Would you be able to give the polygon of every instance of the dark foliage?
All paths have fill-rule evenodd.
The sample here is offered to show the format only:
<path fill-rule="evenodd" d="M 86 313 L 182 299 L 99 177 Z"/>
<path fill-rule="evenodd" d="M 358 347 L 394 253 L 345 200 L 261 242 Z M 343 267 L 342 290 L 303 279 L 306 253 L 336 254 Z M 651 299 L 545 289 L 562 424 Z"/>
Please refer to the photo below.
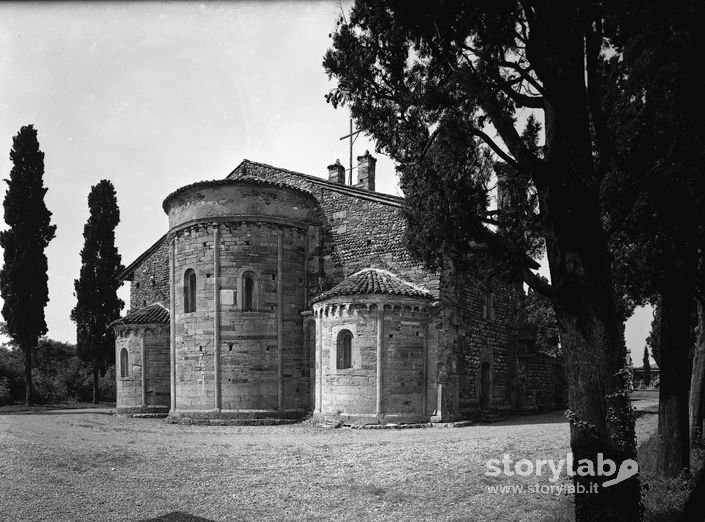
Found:
<path fill-rule="evenodd" d="M 698 59 L 705 41 L 701 25 L 705 20 L 705 7 L 702 2 L 686 1 L 676 6 L 659 1 L 637 2 L 628 0 L 620 5 L 612 21 L 616 29 L 611 40 L 618 52 L 609 65 L 617 81 L 611 84 L 604 98 L 611 137 L 615 152 L 610 173 L 603 185 L 605 214 L 615 259 L 616 275 L 631 299 L 659 301 L 658 339 L 652 338 L 659 346 L 654 352 L 659 364 L 659 463 L 664 474 L 674 476 L 690 465 L 688 428 L 691 358 L 693 342 L 691 317 L 695 314 L 695 283 L 705 240 L 705 177 L 701 174 L 705 161 L 705 132 L 702 127 L 705 110 L 694 101 L 705 86 L 705 79 L 692 66 Z"/>
<path fill-rule="evenodd" d="M 393 158 L 400 166 L 402 184 L 408 200 L 409 243 L 429 265 L 443 265 L 472 252 L 473 242 L 487 248 L 500 264 L 521 275 L 529 287 L 549 298 L 556 312 L 566 368 L 572 414 L 571 445 L 576 458 L 594 458 L 598 451 L 619 462 L 636 456 L 632 416 L 625 391 L 628 386 L 623 370 L 626 354 L 621 324 L 629 307 L 618 308 L 614 290 L 608 236 L 603 228 L 602 185 L 612 167 L 613 153 L 602 98 L 606 84 L 615 80 L 605 74 L 605 49 L 617 16 L 601 4 L 514 2 L 410 2 L 398 0 L 358 0 L 350 13 L 342 16 L 322 65 L 338 84 L 326 97 L 335 107 L 345 103 L 359 127 L 375 137 L 378 149 Z M 577 520 L 639 518 L 639 485 L 637 477 L 594 495 L 576 495 Z M 487 150 L 493 154 L 500 191 L 499 208 L 490 206 Z M 531 271 L 532 260 L 544 244 L 551 273 L 551 285 Z M 526 116 L 531 110 L 541 114 L 546 131 L 544 147 L 538 147 L 539 124 Z"/>
<path fill-rule="evenodd" d="M 47 190 L 43 185 L 44 163 L 44 153 L 40 150 L 36 131 L 32 125 L 22 127 L 14 138 L 10 155 L 13 165 L 4 202 L 4 220 L 10 226 L 8 230 L 0 232 L 0 245 L 3 249 L 4 263 L 0 276 L 0 293 L 4 301 L 2 312 L 8 334 L 24 353 L 25 357 L 26 402 L 31 402 L 31 353 L 37 345 L 38 338 L 47 332 L 44 311 L 48 298 L 47 258 L 44 252 L 49 243 L 54 238 L 56 226 L 50 224 L 51 214 L 43 201 Z"/>
<path fill-rule="evenodd" d="M 92 367 L 77 356 L 75 346 L 43 337 L 39 340 L 37 349 L 33 353 L 33 365 L 32 376 L 34 384 L 32 398 L 34 402 L 43 404 L 67 402 L 87 402 L 92 400 Z M 23 357 L 21 351 L 5 346 L 0 346 L 0 406 L 24 400 Z M 100 382 L 101 393 L 104 401 L 115 401 L 115 377 L 114 368 L 110 367 Z"/>
<path fill-rule="evenodd" d="M 116 276 L 122 269 L 121 258 L 115 246 L 115 229 L 120 219 L 115 190 L 111 182 L 102 179 L 97 185 L 93 186 L 88 197 L 90 216 L 84 228 L 84 246 L 81 252 L 82 265 L 79 279 L 75 281 L 75 292 L 77 303 L 71 314 L 71 319 L 77 324 L 77 339 L 78 355 L 85 361 L 91 364 L 94 372 L 95 402 L 100 400 L 98 374 L 104 375 L 108 367 L 115 364 L 114 332 L 109 323 L 119 318 L 124 303 L 116 296 L 120 283 Z"/>
<path fill-rule="evenodd" d="M 529 289 L 525 303 L 525 307 L 527 316 L 527 322 L 536 327 L 536 345 L 538 350 L 545 353 L 556 356 L 561 355 L 561 350 L 558 326 L 555 312 L 551 303 L 545 296 L 533 290 Z"/>

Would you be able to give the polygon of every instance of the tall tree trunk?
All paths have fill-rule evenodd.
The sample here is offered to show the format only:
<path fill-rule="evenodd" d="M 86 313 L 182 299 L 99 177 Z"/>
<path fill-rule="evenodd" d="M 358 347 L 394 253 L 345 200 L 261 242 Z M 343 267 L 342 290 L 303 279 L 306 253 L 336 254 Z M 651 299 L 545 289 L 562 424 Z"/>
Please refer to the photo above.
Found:
<path fill-rule="evenodd" d="M 626 348 L 614 297 L 607 241 L 599 224 L 597 208 L 580 202 L 586 200 L 564 194 L 556 200 L 544 202 L 543 211 L 572 214 L 573 226 L 576 221 L 575 214 L 583 214 L 581 231 L 561 227 L 568 219 L 552 218 L 557 225 L 547 237 L 547 252 L 555 294 L 553 298 L 559 325 L 568 385 L 571 428 L 571 447 L 576 470 L 581 460 L 588 459 L 597 470 L 599 461 L 611 459 L 618 470 L 625 461 L 636 460 L 636 445 L 633 414 L 629 400 L 626 366 Z M 616 478 L 616 473 L 609 476 L 574 476 L 576 518 L 577 522 L 601 520 L 638 521 L 641 515 L 641 494 L 638 474 L 604 488 L 602 482 Z"/>
<path fill-rule="evenodd" d="M 32 401 L 32 347 L 24 345 L 22 347 L 25 357 L 25 405 L 27 406 L 31 405 Z"/>
<path fill-rule="evenodd" d="M 586 312 L 578 314 L 558 313 L 561 326 L 561 339 L 565 342 L 564 353 L 569 391 L 569 402 L 571 425 L 571 448 L 576 468 L 582 459 L 588 459 L 597 470 L 598 460 L 607 459 L 615 461 L 617 471 L 623 462 L 629 459 L 636 460 L 634 420 L 627 392 L 623 357 L 627 353 L 618 348 L 620 342 L 615 337 L 614 326 L 609 318 L 596 317 Z M 640 487 L 638 476 L 634 476 L 620 483 L 603 488 L 602 483 L 617 476 L 603 477 L 574 475 L 576 521 L 608 520 L 625 520 L 636 521 L 640 519 Z"/>
<path fill-rule="evenodd" d="M 93 371 L 93 404 L 98 404 L 100 400 L 99 376 L 99 369 L 94 366 Z"/>
<path fill-rule="evenodd" d="M 705 303 L 701 299 L 697 299 L 698 327 L 697 337 L 694 350 L 691 376 L 690 395 L 690 442 L 693 447 L 703 444 L 703 422 L 705 414 Z"/>
<path fill-rule="evenodd" d="M 689 417 L 689 398 L 691 369 L 690 358 L 692 317 L 694 301 L 693 280 L 687 277 L 687 270 L 680 270 L 672 274 L 670 284 L 665 285 L 662 295 L 661 356 L 659 391 L 658 436 L 658 447 L 657 470 L 666 477 L 673 477 L 679 474 L 683 468 L 690 468 Z"/>

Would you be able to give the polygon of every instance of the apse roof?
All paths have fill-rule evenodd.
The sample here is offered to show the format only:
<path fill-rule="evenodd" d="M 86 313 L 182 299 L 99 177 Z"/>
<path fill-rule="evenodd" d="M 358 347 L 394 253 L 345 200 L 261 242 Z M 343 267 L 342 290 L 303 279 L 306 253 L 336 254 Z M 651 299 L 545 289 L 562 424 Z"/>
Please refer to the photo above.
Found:
<path fill-rule="evenodd" d="M 149 306 L 130 312 L 125 316 L 111 323 L 112 327 L 119 326 L 145 324 L 169 324 L 170 320 L 170 313 L 164 306 L 159 303 L 155 303 Z"/>
<path fill-rule="evenodd" d="M 353 274 L 331 289 L 326 291 L 311 299 L 312 303 L 339 296 L 354 295 L 387 294 L 432 299 L 433 295 L 425 289 L 412 284 L 385 270 L 373 268 L 366 268 Z"/>

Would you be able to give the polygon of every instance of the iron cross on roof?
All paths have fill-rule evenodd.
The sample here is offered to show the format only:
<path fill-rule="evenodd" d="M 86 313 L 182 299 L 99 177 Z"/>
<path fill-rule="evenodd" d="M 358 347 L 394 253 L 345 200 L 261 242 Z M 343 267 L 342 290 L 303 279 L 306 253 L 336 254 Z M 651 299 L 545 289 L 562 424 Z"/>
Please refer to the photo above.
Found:
<path fill-rule="evenodd" d="M 357 130 L 353 131 L 353 121 L 351 117 L 350 122 L 350 133 L 340 138 L 341 141 L 347 138 L 351 139 L 350 140 L 349 149 L 349 172 L 348 185 L 352 185 L 353 157 L 353 145 L 358 136 L 363 130 Z"/>

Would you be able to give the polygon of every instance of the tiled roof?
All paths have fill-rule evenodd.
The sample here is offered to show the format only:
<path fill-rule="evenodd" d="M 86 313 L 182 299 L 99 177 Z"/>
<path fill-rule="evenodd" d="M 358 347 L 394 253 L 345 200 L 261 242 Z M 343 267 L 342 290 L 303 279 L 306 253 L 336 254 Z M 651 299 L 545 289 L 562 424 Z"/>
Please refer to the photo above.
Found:
<path fill-rule="evenodd" d="M 433 299 L 432 294 L 420 287 L 412 285 L 393 274 L 384 270 L 369 268 L 358 271 L 331 289 L 322 293 L 311 300 L 312 303 L 339 296 L 350 295 L 387 294 Z"/>
<path fill-rule="evenodd" d="M 244 159 L 225 179 L 239 179 L 255 177 L 265 180 L 287 178 L 298 180 L 295 186 L 301 186 L 300 182 L 312 188 L 316 185 L 331 190 L 339 192 L 365 200 L 369 200 L 394 206 L 400 207 L 403 201 L 402 197 L 342 184 L 323 178 L 286 169 L 262 163 Z"/>
<path fill-rule="evenodd" d="M 169 324 L 170 320 L 170 313 L 164 306 L 158 303 L 153 304 L 129 313 L 125 316 L 111 323 L 113 327 L 117 326 L 143 324 Z"/>

